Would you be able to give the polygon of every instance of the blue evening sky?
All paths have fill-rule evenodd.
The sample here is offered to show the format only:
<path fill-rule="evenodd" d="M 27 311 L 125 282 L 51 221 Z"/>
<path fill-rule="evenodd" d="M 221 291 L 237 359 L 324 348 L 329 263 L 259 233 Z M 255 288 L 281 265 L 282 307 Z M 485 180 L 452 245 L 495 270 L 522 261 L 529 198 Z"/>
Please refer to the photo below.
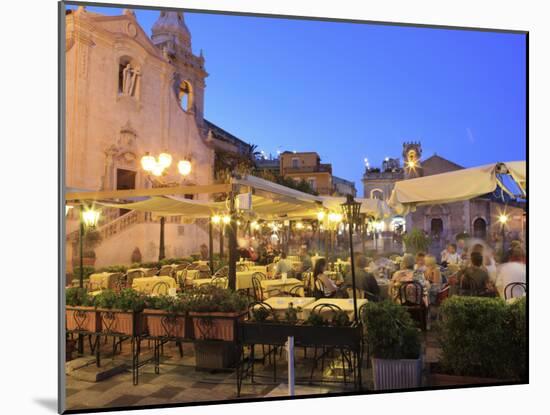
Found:
<path fill-rule="evenodd" d="M 400 158 L 404 141 L 422 141 L 424 159 L 435 153 L 467 167 L 499 161 L 522 160 L 526 158 L 526 107 L 525 35 L 513 34 L 267 18 L 189 13 L 185 13 L 185 21 L 192 34 L 192 48 L 197 55 L 203 49 L 208 73 L 205 101 L 205 117 L 243 140 L 256 144 L 268 154 L 276 155 L 277 150 L 318 151 L 323 162 L 332 162 L 335 175 L 354 181 L 362 196 L 361 178 L 364 171 L 364 158 L 368 158 L 371 166 L 378 167 L 386 156 Z M 160 12 L 137 9 L 137 18 L 147 34 Z M 122 9 L 87 7 L 91 11 L 109 14 L 121 14 Z"/>

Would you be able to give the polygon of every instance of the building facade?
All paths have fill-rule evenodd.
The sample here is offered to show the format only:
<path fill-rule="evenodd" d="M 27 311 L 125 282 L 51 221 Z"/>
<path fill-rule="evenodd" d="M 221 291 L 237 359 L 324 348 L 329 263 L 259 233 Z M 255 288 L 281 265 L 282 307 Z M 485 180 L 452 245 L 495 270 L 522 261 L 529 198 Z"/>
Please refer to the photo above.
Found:
<path fill-rule="evenodd" d="M 208 126 L 204 119 L 205 62 L 203 57 L 194 55 L 191 48 L 191 36 L 185 24 L 182 12 L 162 11 L 152 28 L 152 37 L 148 36 L 139 25 L 133 12 L 127 9 L 119 16 L 107 16 L 89 12 L 82 6 L 75 10 L 68 10 L 66 16 L 66 186 L 90 191 L 144 188 L 153 186 L 150 177 L 141 169 L 140 158 L 148 152 L 154 155 L 164 152 L 170 153 L 175 160 L 186 159 L 192 162 L 192 171 L 183 181 L 174 162 L 163 180 L 185 184 L 207 184 L 213 182 L 214 149 L 208 138 Z M 96 250 L 96 266 L 130 263 L 131 255 L 136 248 L 140 251 L 143 262 L 158 259 L 159 233 L 158 218 L 140 213 L 104 208 L 99 228 L 103 241 Z M 180 218 L 168 218 L 166 228 L 166 256 L 183 256 L 197 250 L 200 243 L 207 240 L 206 228 L 197 224 L 184 224 Z M 78 219 L 69 215 L 67 223 L 68 234 L 74 234 Z M 206 199 L 208 195 L 198 195 L 198 199 Z"/>
<path fill-rule="evenodd" d="M 437 254 L 443 249 L 446 243 L 455 241 L 456 235 L 463 233 L 485 240 L 493 244 L 502 238 L 502 228 L 498 220 L 499 215 L 506 210 L 509 220 L 505 232 L 508 238 L 523 239 L 524 221 L 523 211 L 520 207 L 498 201 L 495 197 L 489 195 L 470 200 L 459 202 L 419 207 L 405 217 L 406 231 L 414 228 L 421 229 L 431 237 L 433 242 L 432 251 Z M 422 160 L 422 148 L 420 142 L 404 142 L 402 152 L 403 166 L 395 159 L 386 159 L 382 164 L 382 168 L 367 168 L 363 177 L 364 197 L 388 200 L 397 181 L 454 171 L 465 168 L 436 154 Z M 388 232 L 394 231 L 394 224 L 402 222 L 403 218 L 395 217 L 384 221 L 380 230 Z"/>

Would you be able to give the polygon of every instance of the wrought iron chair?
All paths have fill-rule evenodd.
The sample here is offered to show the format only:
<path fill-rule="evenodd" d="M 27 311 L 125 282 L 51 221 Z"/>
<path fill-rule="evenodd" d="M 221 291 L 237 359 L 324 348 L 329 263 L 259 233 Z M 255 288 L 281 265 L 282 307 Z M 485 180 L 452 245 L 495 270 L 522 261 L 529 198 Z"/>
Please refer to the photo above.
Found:
<path fill-rule="evenodd" d="M 164 265 L 160 270 L 158 274 L 160 276 L 167 276 L 174 277 L 174 267 L 173 267 L 170 265 Z"/>
<path fill-rule="evenodd" d="M 256 274 L 264 275 L 260 273 L 256 273 L 252 275 L 252 280 L 253 296 L 254 302 L 263 302 L 264 299 L 263 288 L 261 284 L 260 280 Z"/>
<path fill-rule="evenodd" d="M 518 297 L 524 295 L 526 295 L 527 291 L 527 287 L 526 283 L 518 282 L 514 282 L 507 284 L 504 289 L 504 296 L 505 300 L 507 300 L 511 298 Z M 517 288 L 521 289 L 520 290 L 520 296 L 515 296 L 513 291 Z"/>
<path fill-rule="evenodd" d="M 314 288 L 313 276 L 313 272 L 309 271 L 305 271 L 307 272 L 302 273 L 302 278 L 304 285 L 304 289 L 305 295 L 309 296 L 313 294 Z"/>
<path fill-rule="evenodd" d="M 206 278 L 211 278 L 212 276 L 209 266 L 205 265 L 199 265 L 197 269 L 198 269 L 199 274 L 199 278 L 203 279 Z"/>
<path fill-rule="evenodd" d="M 421 330 L 426 332 L 427 326 L 427 309 L 423 299 L 424 291 L 423 286 L 417 281 L 407 281 L 402 283 L 400 287 L 399 286 L 398 296 L 400 304 L 405 307 L 411 315 L 420 325 Z"/>
<path fill-rule="evenodd" d="M 332 353 L 338 349 L 340 353 L 341 358 L 344 383 L 347 383 L 346 370 L 351 372 L 353 368 L 351 357 L 347 355 L 346 351 L 342 348 L 332 347 L 327 347 L 323 346 L 321 353 L 318 357 L 319 346 L 314 348 L 313 363 L 310 374 L 310 383 L 312 383 L 314 373 L 320 359 L 321 361 L 321 373 L 324 373 L 325 360 L 326 356 Z M 334 304 L 326 303 L 322 303 L 317 305 L 311 310 L 311 314 L 319 314 L 326 320 L 333 321 L 338 314 L 343 311 L 340 307 Z M 347 369 L 346 368 L 346 362 L 347 364 Z"/>
<path fill-rule="evenodd" d="M 223 266 L 215 272 L 214 277 L 228 277 L 229 273 L 229 267 L 227 266 Z"/>
<path fill-rule="evenodd" d="M 131 271 L 126 274 L 126 286 L 127 288 L 131 288 L 133 283 L 134 278 L 140 278 L 145 277 L 145 272 L 142 270 L 133 270 L 135 271 Z"/>
<path fill-rule="evenodd" d="M 226 289 L 228 286 L 228 278 L 226 277 L 218 277 L 216 276 L 212 278 L 209 284 L 209 285 L 217 287 Z"/>
<path fill-rule="evenodd" d="M 157 268 L 151 268 L 145 272 L 145 277 L 150 277 L 158 275 L 159 269 Z"/>
<path fill-rule="evenodd" d="M 238 263 L 237 264 L 236 269 L 239 273 L 240 272 L 248 271 L 249 268 L 248 267 L 246 264 Z"/>
<path fill-rule="evenodd" d="M 158 281 L 160 282 L 155 283 L 152 288 L 151 290 L 151 294 L 166 295 L 168 294 L 170 288 L 169 284 L 163 281 Z"/>
<path fill-rule="evenodd" d="M 301 285 L 296 285 L 292 287 L 287 291 L 286 291 L 282 293 L 288 295 L 291 297 L 302 297 L 304 293 L 304 287 Z"/>
<path fill-rule="evenodd" d="M 314 285 L 314 289 L 313 294 L 316 299 L 325 298 L 326 298 L 325 292 L 325 286 L 323 282 L 318 278 L 315 278 Z"/>

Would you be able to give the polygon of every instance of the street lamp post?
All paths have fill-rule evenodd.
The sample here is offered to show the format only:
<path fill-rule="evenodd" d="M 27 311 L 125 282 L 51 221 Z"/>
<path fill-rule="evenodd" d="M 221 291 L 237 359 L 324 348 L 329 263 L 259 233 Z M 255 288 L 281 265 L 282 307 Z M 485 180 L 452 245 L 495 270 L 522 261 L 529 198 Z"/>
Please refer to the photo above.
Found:
<path fill-rule="evenodd" d="M 168 187 L 179 183 L 170 183 L 162 181 L 161 177 L 165 175 L 173 160 L 172 155 L 165 151 L 159 154 L 157 158 L 151 155 L 147 152 L 141 159 L 141 163 L 142 169 L 146 172 L 153 187 Z M 161 215 L 160 220 L 159 251 L 159 261 L 165 258 L 165 217 Z M 184 178 L 190 174 L 192 169 L 191 161 L 184 159 L 178 162 L 177 166 L 179 174 Z"/>
<path fill-rule="evenodd" d="M 357 299 L 356 292 L 356 286 L 355 265 L 354 260 L 353 237 L 353 228 L 359 219 L 361 203 L 355 201 L 352 195 L 348 194 L 346 202 L 341 205 L 342 210 L 347 220 L 348 224 L 349 234 L 350 256 L 351 267 L 352 283 L 353 294 L 354 312 L 354 320 L 358 321 Z"/>
<path fill-rule="evenodd" d="M 84 275 L 83 254 L 84 238 L 88 229 L 92 229 L 96 227 L 100 216 L 100 212 L 96 210 L 92 207 L 86 208 L 81 204 L 80 210 L 79 233 L 79 263 L 80 267 L 79 278 L 79 287 L 83 288 Z M 81 355 L 84 349 L 83 342 L 83 335 L 79 333 L 78 338 L 78 351 Z"/>

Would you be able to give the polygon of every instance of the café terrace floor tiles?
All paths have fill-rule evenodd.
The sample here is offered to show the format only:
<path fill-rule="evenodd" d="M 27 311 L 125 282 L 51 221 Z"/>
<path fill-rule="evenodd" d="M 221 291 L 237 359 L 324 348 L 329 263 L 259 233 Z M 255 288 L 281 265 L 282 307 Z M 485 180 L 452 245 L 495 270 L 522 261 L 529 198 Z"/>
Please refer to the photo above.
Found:
<path fill-rule="evenodd" d="M 153 364 L 148 364 L 139 369 L 139 385 L 132 386 L 132 375 L 130 370 L 99 382 L 88 382 L 76 379 L 70 375 L 66 376 L 67 393 L 66 404 L 68 409 L 111 408 L 117 407 L 213 401 L 224 401 L 228 399 L 238 399 L 236 395 L 235 371 L 199 371 L 195 369 L 194 350 L 193 345 L 184 343 L 184 357 L 180 357 L 178 348 L 169 344 L 165 347 L 160 367 L 160 374 L 155 374 Z M 273 380 L 273 367 L 267 361 L 263 367 L 260 361 L 255 366 L 256 383 L 252 384 L 249 377 L 243 384 L 240 399 L 279 396 L 284 396 L 287 386 L 284 382 L 287 363 L 283 357 L 277 357 L 278 380 Z M 296 387 L 296 395 L 342 392 L 352 390 L 352 384 L 345 385 L 338 383 L 319 383 L 321 372 L 320 368 L 315 372 L 313 385 L 307 385 L 311 367 L 311 352 L 308 350 L 308 359 L 303 359 L 303 350 L 296 350 L 296 378 L 302 380 Z M 426 342 L 425 359 L 434 360 L 439 351 L 429 332 Z M 370 387 L 371 370 L 364 361 L 362 373 L 365 387 Z M 124 344 L 122 354 L 116 357 L 130 360 L 129 346 Z M 325 369 L 325 380 L 334 380 L 335 373 Z M 145 345 L 142 349 L 143 360 L 151 354 Z M 111 359 L 105 354 L 104 360 Z M 338 359 L 333 366 L 338 367 Z"/>

